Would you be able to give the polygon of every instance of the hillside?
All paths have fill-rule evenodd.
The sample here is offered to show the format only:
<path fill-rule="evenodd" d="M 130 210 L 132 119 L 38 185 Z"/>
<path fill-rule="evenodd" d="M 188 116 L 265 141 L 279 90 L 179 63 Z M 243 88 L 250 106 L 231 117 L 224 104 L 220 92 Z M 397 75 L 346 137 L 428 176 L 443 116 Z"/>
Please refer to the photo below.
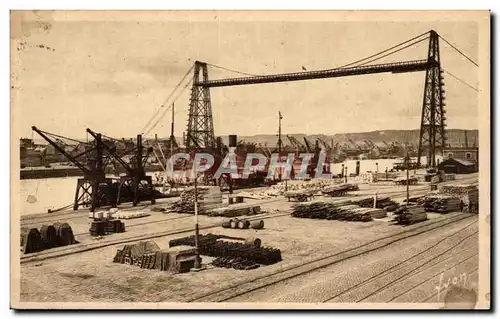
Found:
<path fill-rule="evenodd" d="M 329 144 L 333 139 L 333 143 L 349 143 L 349 139 L 355 142 L 361 143 L 366 140 L 370 140 L 375 143 L 381 143 L 384 141 L 388 143 L 394 142 L 403 143 L 408 142 L 413 145 L 418 145 L 419 139 L 419 130 L 384 130 L 367 132 L 353 133 L 347 133 L 331 135 L 324 135 L 320 134 L 316 135 L 294 134 L 289 134 L 302 142 L 304 137 L 313 142 L 318 138 L 320 138 Z M 247 142 L 266 144 L 271 147 L 277 144 L 277 136 L 273 135 L 257 135 L 253 136 L 239 136 L 237 140 L 243 140 Z M 463 146 L 465 143 L 465 130 L 451 129 L 447 131 L 447 143 L 455 146 Z M 477 146 L 478 142 L 478 130 L 467 130 L 467 139 L 470 147 L 475 141 Z M 290 144 L 285 133 L 282 138 L 284 144 Z M 228 139 L 225 135 L 223 138 L 226 144 Z"/>

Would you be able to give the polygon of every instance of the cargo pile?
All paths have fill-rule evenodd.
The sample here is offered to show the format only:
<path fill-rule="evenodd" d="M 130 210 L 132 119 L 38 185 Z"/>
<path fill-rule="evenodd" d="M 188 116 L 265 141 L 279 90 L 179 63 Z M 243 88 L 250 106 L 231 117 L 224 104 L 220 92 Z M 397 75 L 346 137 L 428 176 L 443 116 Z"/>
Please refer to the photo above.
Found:
<path fill-rule="evenodd" d="M 191 248 L 174 251 L 164 251 L 153 241 L 143 241 L 130 245 L 126 245 L 122 248 L 118 250 L 112 262 L 136 266 L 145 269 L 155 269 L 163 271 L 169 271 L 179 273 L 188 272 L 194 265 L 195 249 Z"/>
<path fill-rule="evenodd" d="M 470 204 L 477 204 L 479 201 L 479 188 L 475 185 L 444 185 L 440 187 L 439 192 L 444 195 L 454 196 L 462 200 L 465 206 L 470 206 Z"/>
<path fill-rule="evenodd" d="M 242 229 L 263 229 L 264 227 L 264 221 L 262 220 L 252 220 L 250 221 L 246 219 L 230 218 L 232 219 L 227 219 L 223 220 L 222 225 L 223 228 Z"/>
<path fill-rule="evenodd" d="M 201 186 L 197 188 L 198 206 L 198 213 L 203 214 L 212 209 L 223 207 L 222 194 L 219 187 Z M 194 214 L 195 194 L 195 188 L 189 188 L 182 192 L 179 200 L 173 203 L 169 207 L 166 212 Z"/>
<path fill-rule="evenodd" d="M 216 267 L 223 268 L 232 268 L 238 270 L 249 270 L 258 268 L 260 265 L 252 261 L 250 261 L 240 257 L 233 258 L 227 257 L 219 257 L 214 260 L 213 260 L 211 264 Z"/>
<path fill-rule="evenodd" d="M 251 242 L 245 242 L 245 243 L 220 240 L 220 239 L 228 237 L 213 234 L 199 235 L 199 253 L 203 255 L 233 259 L 239 258 L 240 262 L 243 260 L 262 265 L 269 265 L 277 263 L 282 260 L 280 250 L 268 247 L 261 247 L 261 241 L 257 239 Z M 195 237 L 193 236 L 171 240 L 168 245 L 171 247 L 182 245 L 195 247 Z"/>
<path fill-rule="evenodd" d="M 424 207 L 420 206 L 400 206 L 395 212 L 394 210 L 395 218 L 392 220 L 399 224 L 406 225 L 410 225 L 419 222 L 427 220 L 427 214 Z"/>
<path fill-rule="evenodd" d="M 430 212 L 448 213 L 455 211 L 460 211 L 461 209 L 460 205 L 462 201 L 458 198 L 453 196 L 441 195 L 431 195 L 433 196 L 428 196 L 423 200 L 423 204 L 425 211 Z"/>
<path fill-rule="evenodd" d="M 376 208 L 378 208 L 383 209 L 390 212 L 396 210 L 399 206 L 399 204 L 391 199 L 390 197 L 384 196 L 377 196 L 376 201 Z M 352 203 L 361 206 L 359 207 L 369 208 L 373 208 L 374 204 L 374 197 L 366 197 L 364 198 L 358 199 L 354 199 L 353 198 Z"/>
<path fill-rule="evenodd" d="M 239 204 L 235 204 L 227 207 L 215 208 L 210 210 L 204 211 L 199 214 L 206 215 L 212 217 L 229 217 L 227 218 L 242 216 L 251 216 L 255 215 L 262 214 L 261 207 L 257 205 Z"/>
<path fill-rule="evenodd" d="M 382 218 L 387 216 L 387 212 L 385 210 L 377 208 L 369 208 L 361 207 L 358 205 L 350 204 L 349 201 L 330 202 L 324 201 L 314 201 L 316 202 L 298 204 L 293 207 L 292 216 L 300 218 L 322 219 L 333 220 L 356 221 L 366 222 L 371 221 L 375 218 Z"/>
<path fill-rule="evenodd" d="M 71 226 L 67 223 L 55 223 L 52 225 L 43 225 L 39 230 L 36 228 L 21 228 L 20 244 L 25 254 L 37 252 L 52 248 L 70 245 L 78 243 L 75 239 Z"/>
<path fill-rule="evenodd" d="M 121 220 L 117 219 L 95 219 L 91 224 L 89 231 L 90 235 L 94 237 L 98 236 L 102 236 L 115 233 L 121 233 L 125 232 L 125 224 Z"/>
<path fill-rule="evenodd" d="M 322 192 L 324 195 L 333 196 L 331 197 L 339 196 L 343 196 L 347 194 L 347 192 L 351 191 L 355 191 L 359 190 L 359 186 L 356 184 L 346 183 L 342 183 L 344 184 L 332 185 L 326 186 L 322 188 Z"/>

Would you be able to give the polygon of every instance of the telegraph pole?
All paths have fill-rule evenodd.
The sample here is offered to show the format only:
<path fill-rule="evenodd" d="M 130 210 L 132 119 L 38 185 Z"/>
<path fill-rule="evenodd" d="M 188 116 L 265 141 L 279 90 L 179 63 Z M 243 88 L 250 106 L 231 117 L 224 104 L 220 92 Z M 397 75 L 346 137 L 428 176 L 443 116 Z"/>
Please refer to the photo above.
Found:
<path fill-rule="evenodd" d="M 405 154 L 406 168 L 406 201 L 407 199 L 406 205 L 409 206 L 409 160 L 408 151 L 407 147 L 404 148 L 406 148 L 405 150 L 406 156 Z M 406 144 L 404 145 L 406 146 Z"/>
<path fill-rule="evenodd" d="M 280 111 L 279 113 L 279 119 L 278 136 L 278 158 L 281 159 L 282 142 L 281 135 L 281 124 L 282 116 Z M 280 181 L 282 180 L 282 176 L 281 169 L 280 167 L 279 174 L 279 179 Z"/>
<path fill-rule="evenodd" d="M 170 144 L 170 156 L 174 155 L 173 154 L 173 141 L 175 137 L 174 136 L 174 110 L 175 106 L 173 102 L 172 104 L 172 108 L 171 121 L 172 119 L 171 127 Z"/>
<path fill-rule="evenodd" d="M 196 255 L 195 259 L 194 268 L 196 270 L 200 270 L 201 268 L 201 259 L 199 249 L 199 234 L 198 213 L 198 201 L 197 180 L 197 172 L 196 163 L 193 163 L 194 167 L 194 193 L 195 201 L 194 199 L 195 221 L 195 245 Z"/>

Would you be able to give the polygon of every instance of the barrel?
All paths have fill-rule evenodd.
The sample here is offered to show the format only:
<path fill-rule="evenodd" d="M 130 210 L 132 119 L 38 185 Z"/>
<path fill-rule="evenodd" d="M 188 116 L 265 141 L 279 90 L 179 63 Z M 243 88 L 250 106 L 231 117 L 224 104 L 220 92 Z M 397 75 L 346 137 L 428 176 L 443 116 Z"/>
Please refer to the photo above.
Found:
<path fill-rule="evenodd" d="M 248 220 L 244 219 L 243 220 L 239 220 L 238 223 L 238 228 L 241 229 L 245 229 L 249 228 L 250 224 L 250 222 Z"/>
<path fill-rule="evenodd" d="M 235 219 L 231 219 L 230 222 L 230 227 L 233 228 L 238 228 L 238 221 L 239 221 L 236 217 Z"/>
<path fill-rule="evenodd" d="M 256 248 L 260 248 L 261 246 L 261 240 L 258 238 L 251 237 L 246 239 L 245 240 L 245 244 L 250 245 L 252 245 L 256 247 Z"/>
<path fill-rule="evenodd" d="M 252 220 L 250 223 L 250 227 L 253 229 L 263 229 L 264 227 L 264 221 L 262 220 Z"/>
<path fill-rule="evenodd" d="M 223 219 L 222 223 L 222 227 L 225 228 L 231 228 L 231 223 L 232 219 Z"/>

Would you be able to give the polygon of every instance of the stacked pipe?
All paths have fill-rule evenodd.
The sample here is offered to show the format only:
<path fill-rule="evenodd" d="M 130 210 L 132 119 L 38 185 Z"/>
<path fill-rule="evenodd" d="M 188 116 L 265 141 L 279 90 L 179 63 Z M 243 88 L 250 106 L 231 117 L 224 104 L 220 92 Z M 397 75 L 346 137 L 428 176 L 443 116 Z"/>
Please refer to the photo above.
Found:
<path fill-rule="evenodd" d="M 252 220 L 250 221 L 246 219 L 230 218 L 232 219 L 224 219 L 222 223 L 222 227 L 224 228 L 243 229 L 260 229 L 264 228 L 264 221 L 262 220 Z"/>
<path fill-rule="evenodd" d="M 237 258 L 241 258 L 258 264 L 267 265 L 273 264 L 281 261 L 281 250 L 272 248 L 260 246 L 260 240 L 256 241 L 253 243 L 242 243 L 217 240 L 226 236 L 224 236 L 209 234 L 199 236 L 199 250 L 200 254 L 215 257 Z M 171 240 L 168 245 L 171 247 L 182 245 L 191 246 L 195 246 L 195 237 L 193 236 Z"/>
<path fill-rule="evenodd" d="M 315 202 L 298 204 L 293 207 L 293 211 L 291 215 L 294 217 L 302 218 L 323 219 L 334 220 L 357 221 L 367 222 L 373 220 L 373 218 L 381 218 L 387 216 L 387 214 L 384 210 L 376 208 L 365 208 L 358 205 L 330 202 L 317 201 Z"/>
<path fill-rule="evenodd" d="M 214 260 L 213 260 L 211 264 L 216 267 L 225 268 L 231 268 L 239 270 L 249 270 L 258 268 L 260 265 L 252 261 L 250 261 L 240 257 L 235 258 L 225 257 L 219 257 Z"/>
<path fill-rule="evenodd" d="M 59 222 L 52 225 L 43 225 L 39 230 L 36 228 L 21 228 L 21 245 L 25 254 L 37 252 L 52 248 L 75 244 L 77 241 L 75 240 L 71 226 L 67 223 L 59 223 Z"/>

